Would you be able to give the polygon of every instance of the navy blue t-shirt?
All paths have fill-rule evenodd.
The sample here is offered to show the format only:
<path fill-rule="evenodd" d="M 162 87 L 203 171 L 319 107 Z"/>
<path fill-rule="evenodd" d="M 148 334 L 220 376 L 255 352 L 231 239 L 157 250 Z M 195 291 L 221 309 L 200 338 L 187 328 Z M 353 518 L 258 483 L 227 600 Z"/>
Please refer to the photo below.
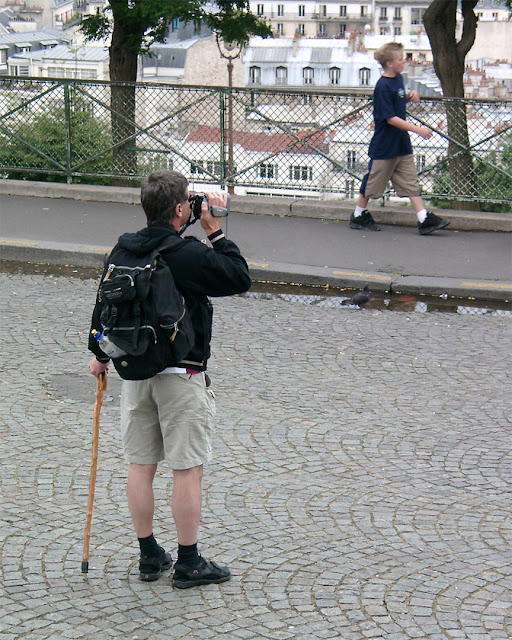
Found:
<path fill-rule="evenodd" d="M 373 110 L 375 129 L 369 148 L 368 154 L 371 159 L 387 159 L 410 154 L 413 152 L 408 132 L 388 124 L 387 119 L 396 116 L 406 120 L 406 106 L 407 100 L 402 76 L 398 74 L 394 77 L 381 76 L 375 87 L 373 99 Z"/>

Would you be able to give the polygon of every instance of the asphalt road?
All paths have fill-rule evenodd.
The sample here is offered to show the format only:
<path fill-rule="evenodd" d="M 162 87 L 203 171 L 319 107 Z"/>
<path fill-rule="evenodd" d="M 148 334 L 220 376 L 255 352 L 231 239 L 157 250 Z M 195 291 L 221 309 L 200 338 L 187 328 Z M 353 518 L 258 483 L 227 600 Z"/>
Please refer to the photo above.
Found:
<path fill-rule="evenodd" d="M 448 229 L 427 236 L 419 236 L 413 227 L 384 226 L 380 233 L 350 231 L 346 222 L 241 214 L 232 214 L 227 221 L 227 232 L 238 244 L 246 258 L 255 263 L 284 263 L 298 267 L 325 267 L 440 278 L 467 278 L 500 282 L 512 280 L 512 233 L 452 231 Z M 0 199 L 0 238 L 8 240 L 43 241 L 105 247 L 113 245 L 121 232 L 138 230 L 145 225 L 145 218 L 141 207 L 132 205 L 2 195 Z M 193 232 L 202 237 L 202 230 L 193 228 Z"/>

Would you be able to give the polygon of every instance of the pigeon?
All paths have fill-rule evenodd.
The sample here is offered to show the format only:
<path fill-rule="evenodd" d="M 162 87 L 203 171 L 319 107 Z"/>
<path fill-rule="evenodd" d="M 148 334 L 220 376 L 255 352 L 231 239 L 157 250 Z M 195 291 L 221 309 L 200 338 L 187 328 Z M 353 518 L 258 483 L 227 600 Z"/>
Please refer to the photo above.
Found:
<path fill-rule="evenodd" d="M 364 308 L 365 304 L 369 301 L 371 297 L 371 293 L 369 289 L 369 285 L 365 283 L 363 290 L 357 293 L 351 298 L 344 299 L 341 303 L 342 306 L 349 305 L 354 305 L 360 308 Z"/>

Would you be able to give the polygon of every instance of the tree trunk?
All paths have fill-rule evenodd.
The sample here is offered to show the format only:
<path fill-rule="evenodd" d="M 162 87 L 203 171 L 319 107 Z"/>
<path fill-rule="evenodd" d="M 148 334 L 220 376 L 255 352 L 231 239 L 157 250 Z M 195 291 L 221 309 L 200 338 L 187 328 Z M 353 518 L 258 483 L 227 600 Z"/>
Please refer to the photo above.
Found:
<path fill-rule="evenodd" d="M 109 51 L 111 90 L 111 118 L 113 142 L 116 146 L 113 151 L 113 171 L 124 176 L 137 176 L 137 164 L 136 151 L 132 148 L 136 147 L 136 136 L 135 117 L 136 103 L 135 84 L 137 77 L 137 65 L 138 53 L 126 45 L 134 36 L 134 27 L 121 17 L 116 17 Z M 133 186 L 134 180 L 125 177 L 117 179 L 114 183 L 121 186 Z M 144 32 L 140 32 L 141 40 Z"/>
<path fill-rule="evenodd" d="M 469 147 L 466 106 L 464 100 L 464 90 L 463 79 L 465 68 L 465 58 L 474 42 L 476 31 L 477 19 L 473 10 L 478 0 L 460 0 L 464 21 L 463 32 L 459 43 L 455 37 L 458 2 L 454 0 L 433 0 L 424 16 L 424 24 L 431 44 L 435 72 L 440 81 L 444 98 L 455 98 L 446 102 L 447 129 L 449 138 L 448 149 L 448 162 L 451 184 L 451 190 L 454 197 L 452 204 L 453 209 L 463 209 L 480 210 L 479 202 L 471 200 L 464 200 L 464 196 L 478 197 L 477 181 L 471 153 L 463 150 Z"/>

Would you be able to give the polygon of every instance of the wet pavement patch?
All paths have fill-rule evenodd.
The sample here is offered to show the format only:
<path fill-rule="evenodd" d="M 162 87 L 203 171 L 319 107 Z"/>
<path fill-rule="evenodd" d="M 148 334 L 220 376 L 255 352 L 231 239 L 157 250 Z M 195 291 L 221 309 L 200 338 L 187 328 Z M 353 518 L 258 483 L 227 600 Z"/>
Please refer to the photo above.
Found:
<path fill-rule="evenodd" d="M 407 295 L 392 295 L 380 292 L 372 292 L 371 300 L 365 304 L 365 310 L 393 311 L 422 313 L 433 312 L 455 313 L 463 315 L 498 315 L 512 318 L 512 303 L 508 301 L 494 301 L 452 297 L 445 294 L 439 296 Z M 262 299 L 279 299 L 294 303 L 325 307 L 339 307 L 344 312 L 360 309 L 354 305 L 345 305 L 341 304 L 360 290 L 344 289 L 338 289 L 331 287 L 310 287 L 299 285 L 289 285 L 269 283 L 254 283 L 250 291 L 243 295 L 250 297 Z"/>
<path fill-rule="evenodd" d="M 93 406 L 95 402 L 96 384 L 96 379 L 90 374 L 82 374 L 63 373 L 51 375 L 47 381 L 47 391 L 50 396 L 61 402 L 71 400 L 84 403 L 88 405 Z M 104 391 L 103 400 L 103 404 L 120 405 L 121 380 L 116 376 L 108 376 L 108 389 Z"/>
<path fill-rule="evenodd" d="M 364 306 L 368 310 L 394 311 L 423 313 L 434 312 L 454 313 L 468 315 L 495 315 L 512 317 L 512 301 L 479 300 L 475 298 L 460 298 L 443 294 L 439 296 L 415 295 L 405 295 L 376 292 L 372 292 L 372 299 Z M 341 302 L 353 296 L 357 291 L 347 288 L 338 288 L 330 286 L 315 286 L 269 282 L 253 282 L 251 289 L 245 296 L 263 299 L 279 299 L 294 303 L 305 304 L 314 306 L 339 307 L 345 312 L 358 307 L 348 305 L 342 307 Z M 102 272 L 96 268 L 8 261 L 0 261 L 0 272 L 9 273 L 36 274 L 99 280 Z"/>

